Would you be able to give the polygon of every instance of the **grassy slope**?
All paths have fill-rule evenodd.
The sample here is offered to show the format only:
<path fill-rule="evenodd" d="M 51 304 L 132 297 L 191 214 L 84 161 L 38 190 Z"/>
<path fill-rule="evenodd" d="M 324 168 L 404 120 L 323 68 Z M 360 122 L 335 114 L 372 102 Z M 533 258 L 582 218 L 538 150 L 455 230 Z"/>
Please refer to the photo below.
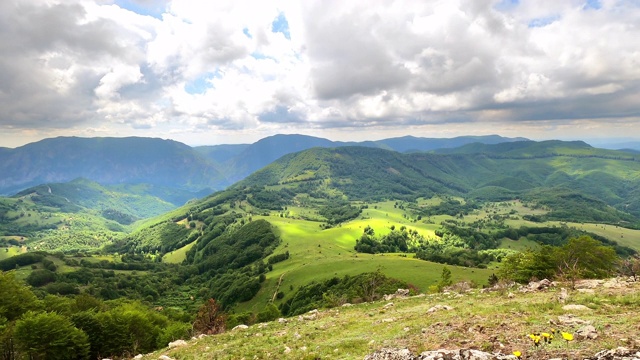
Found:
<path fill-rule="evenodd" d="M 565 358 L 568 352 L 572 358 L 582 358 L 604 349 L 633 345 L 640 320 L 640 284 L 636 283 L 625 289 L 600 289 L 594 294 L 571 292 L 569 303 L 585 305 L 592 310 L 572 313 L 582 319 L 592 322 L 600 336 L 595 340 L 577 340 L 567 344 L 558 337 L 550 344 L 536 348 L 528 337 L 529 333 L 550 331 L 550 321 L 557 321 L 559 315 L 571 313 L 562 309 L 563 305 L 556 300 L 557 289 L 541 292 L 522 294 L 514 290 L 516 296 L 511 298 L 500 292 L 484 294 L 477 291 L 460 295 L 453 293 L 393 300 L 394 306 L 384 310 L 385 302 L 375 302 L 321 311 L 316 320 L 306 321 L 291 318 L 285 323 L 273 322 L 255 325 L 244 331 L 233 331 L 192 341 L 187 346 L 171 350 L 167 349 L 146 355 L 143 359 L 156 359 L 162 354 L 181 360 L 212 359 L 361 359 L 367 354 L 384 347 L 409 348 L 413 353 L 444 348 L 448 349 L 471 348 L 508 354 L 518 349 L 528 359 Z M 454 308 L 449 311 L 442 310 L 424 316 L 433 305 L 447 305 Z M 574 332 L 578 327 L 560 326 L 561 331 Z"/>
<path fill-rule="evenodd" d="M 291 286 L 295 289 L 314 280 L 322 280 L 335 276 L 354 275 L 364 272 L 372 272 L 379 269 L 386 275 L 406 281 L 425 291 L 439 280 L 444 265 L 415 259 L 412 254 L 379 254 L 375 255 L 356 253 L 353 247 L 367 225 L 371 226 L 379 236 L 388 233 L 390 225 L 405 226 L 409 229 L 414 229 L 426 237 L 433 237 L 433 232 L 439 225 L 420 223 L 412 223 L 402 217 L 402 211 L 393 207 L 393 201 L 370 205 L 369 209 L 364 210 L 361 217 L 337 227 L 321 231 L 318 222 L 272 216 L 254 216 L 254 219 L 264 218 L 277 228 L 283 243 L 275 250 L 274 254 L 290 251 L 290 259 L 274 265 L 274 270 L 267 274 L 267 279 L 257 296 L 252 301 L 239 305 L 236 310 L 241 311 L 245 310 L 260 311 L 271 300 L 281 276 L 282 280 L 279 290 L 285 292 L 285 298 L 292 293 Z M 463 280 L 471 280 L 481 284 L 485 283 L 493 271 L 487 270 L 448 266 L 452 271 L 454 281 Z M 292 213 L 303 211 L 293 208 Z"/>

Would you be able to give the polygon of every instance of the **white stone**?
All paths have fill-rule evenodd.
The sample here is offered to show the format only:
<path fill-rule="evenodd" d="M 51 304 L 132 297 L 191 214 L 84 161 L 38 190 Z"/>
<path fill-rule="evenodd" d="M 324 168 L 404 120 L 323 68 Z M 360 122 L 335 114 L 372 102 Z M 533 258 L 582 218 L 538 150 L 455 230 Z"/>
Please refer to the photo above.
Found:
<path fill-rule="evenodd" d="M 168 346 L 170 349 L 178 347 L 186 346 L 187 344 L 188 343 L 184 340 L 175 340 L 177 341 L 170 342 L 168 345 Z"/>

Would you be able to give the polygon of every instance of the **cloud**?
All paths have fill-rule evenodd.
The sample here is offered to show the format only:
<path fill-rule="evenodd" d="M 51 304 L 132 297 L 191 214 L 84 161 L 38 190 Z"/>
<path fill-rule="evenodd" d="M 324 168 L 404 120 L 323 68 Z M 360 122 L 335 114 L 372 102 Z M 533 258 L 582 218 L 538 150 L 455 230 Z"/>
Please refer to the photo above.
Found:
<path fill-rule="evenodd" d="M 574 124 L 615 119 L 634 128 L 640 119 L 640 37 L 636 36 L 640 17 L 640 4 L 630 0 L 524 0 L 372 1 L 365 3 L 337 1 L 243 0 L 231 2 L 196 2 L 153 0 L 93 0 L 61 1 L 11 0 L 0 2 L 0 129 L 48 133 L 55 130 L 81 134 L 97 128 L 102 133 L 152 135 L 220 132 L 241 134 L 314 130 L 377 129 L 417 128 L 423 126 L 482 127 L 529 130 L 536 124 Z"/>

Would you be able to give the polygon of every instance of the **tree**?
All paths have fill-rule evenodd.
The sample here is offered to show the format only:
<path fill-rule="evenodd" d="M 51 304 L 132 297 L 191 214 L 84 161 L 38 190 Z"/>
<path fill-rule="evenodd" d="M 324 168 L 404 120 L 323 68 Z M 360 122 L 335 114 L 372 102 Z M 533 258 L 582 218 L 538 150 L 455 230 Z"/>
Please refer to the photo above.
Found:
<path fill-rule="evenodd" d="M 0 272 L 0 318 L 4 317 L 9 321 L 15 320 L 28 310 L 34 310 L 40 307 L 36 297 L 28 288 L 16 280 L 13 272 Z"/>
<path fill-rule="evenodd" d="M 445 266 L 444 266 L 442 270 L 441 277 L 439 282 L 437 286 L 438 290 L 438 291 L 442 291 L 445 287 L 450 286 L 453 284 L 452 278 L 452 274 L 449 268 Z"/>
<path fill-rule="evenodd" d="M 28 355 L 30 359 L 34 360 L 45 359 L 61 360 L 66 359 L 84 359 L 88 358 L 89 352 L 89 343 L 87 335 L 82 331 L 74 327 L 68 319 L 55 313 L 48 313 L 42 312 L 38 313 L 29 311 L 22 316 L 15 324 L 14 335 L 17 348 Z"/>
<path fill-rule="evenodd" d="M 623 260 L 620 264 L 620 273 L 625 276 L 629 276 L 633 278 L 634 281 L 637 281 L 638 275 L 640 275 L 640 255 L 635 255 L 630 257 Z"/>
<path fill-rule="evenodd" d="M 199 308 L 196 318 L 193 324 L 193 329 L 196 334 L 217 334 L 225 331 L 226 316 L 222 311 L 217 302 L 211 298 Z"/>
<path fill-rule="evenodd" d="M 560 249 L 557 261 L 559 274 L 574 284 L 576 279 L 583 278 L 603 278 L 608 276 L 614 272 L 618 259 L 614 249 L 608 246 L 604 246 L 599 242 L 586 235 L 576 238 L 572 238 Z"/>

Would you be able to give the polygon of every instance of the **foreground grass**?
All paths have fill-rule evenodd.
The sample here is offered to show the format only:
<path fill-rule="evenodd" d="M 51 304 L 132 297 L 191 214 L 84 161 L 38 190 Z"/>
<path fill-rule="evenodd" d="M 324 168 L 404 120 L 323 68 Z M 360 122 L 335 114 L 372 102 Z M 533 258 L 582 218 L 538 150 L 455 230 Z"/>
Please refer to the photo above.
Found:
<path fill-rule="evenodd" d="M 524 358 L 537 359 L 560 357 L 578 359 L 601 350 L 621 346 L 634 347 L 640 318 L 640 286 L 634 284 L 628 289 L 598 289 L 594 295 L 572 292 L 568 303 L 585 305 L 591 309 L 573 313 L 581 319 L 591 322 L 600 334 L 596 340 L 577 340 L 567 344 L 559 338 L 550 343 L 536 348 L 526 334 L 534 332 L 544 332 L 553 327 L 572 333 L 580 327 L 551 325 L 558 321 L 558 316 L 569 314 L 556 299 L 557 289 L 535 293 L 516 293 L 511 299 L 505 292 L 482 293 L 478 291 L 462 294 L 453 293 L 392 300 L 393 306 L 384 306 L 389 302 L 375 302 L 320 311 L 316 320 L 287 319 L 287 323 L 273 322 L 254 325 L 246 330 L 237 330 L 192 341 L 185 347 L 157 352 L 143 357 L 147 359 L 156 359 L 162 354 L 179 359 L 362 359 L 365 355 L 383 347 L 405 347 L 417 353 L 427 350 L 469 348 L 508 354 L 516 350 L 522 351 Z M 452 310 L 440 310 L 428 314 L 429 309 L 436 305 L 452 306 Z"/>

